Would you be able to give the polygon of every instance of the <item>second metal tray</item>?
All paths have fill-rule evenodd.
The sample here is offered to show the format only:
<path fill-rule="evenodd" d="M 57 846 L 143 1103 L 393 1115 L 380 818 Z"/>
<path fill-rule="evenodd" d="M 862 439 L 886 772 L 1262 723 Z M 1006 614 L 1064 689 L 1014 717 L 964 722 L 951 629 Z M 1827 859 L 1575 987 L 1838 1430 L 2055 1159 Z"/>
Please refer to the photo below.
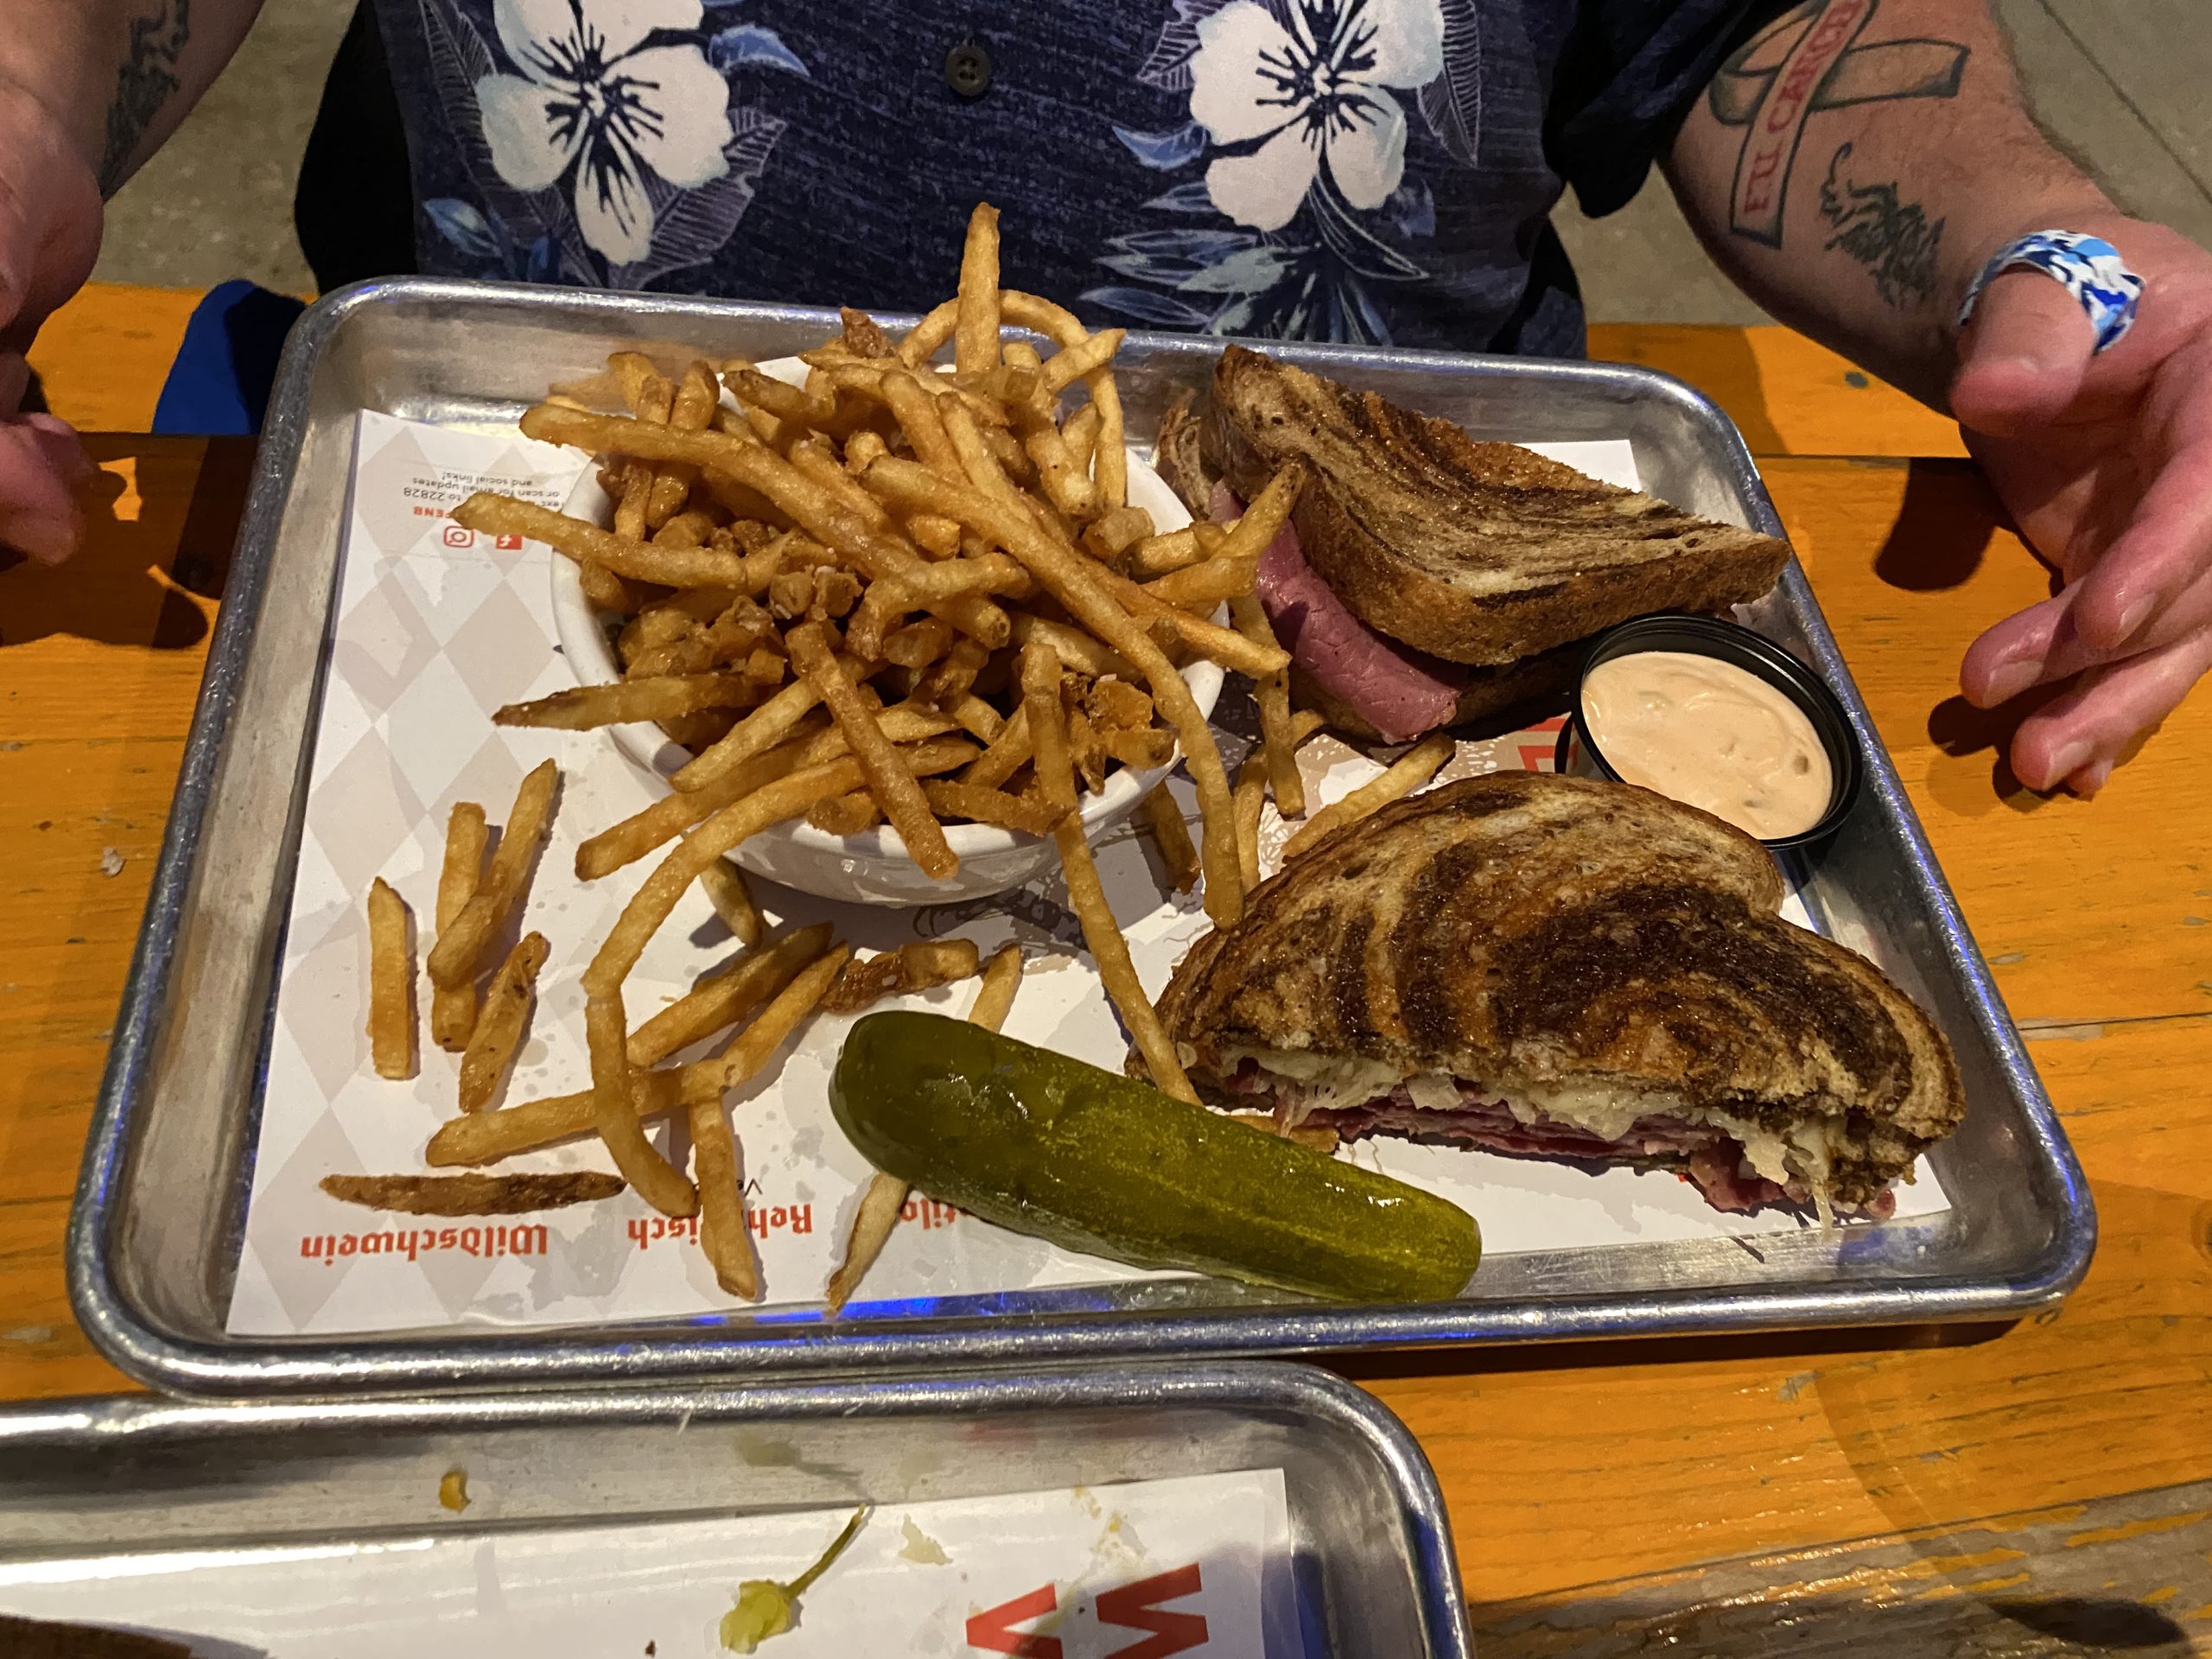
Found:
<path fill-rule="evenodd" d="M 0 1611 L 127 1624 L 116 1586 L 162 1573 L 275 1562 L 313 1576 L 316 1562 L 365 1550 L 409 1551 L 456 1535 L 477 1543 L 478 1593 L 449 1612 L 473 1653 L 499 1651 L 500 1549 L 517 1548 L 521 1589 L 549 1572 L 581 1596 L 618 1570 L 582 1550 L 563 1560 L 563 1533 L 867 1503 L 891 1505 L 1268 1469 L 1281 1470 L 1290 1526 L 1289 1578 L 1309 1659 L 1465 1659 L 1470 1651 L 1449 1530 L 1433 1473 L 1402 1425 L 1352 1386 L 1304 1366 L 1246 1365 L 1042 1373 L 959 1382 L 504 1397 L 442 1403 L 190 1407 L 130 1399 L 71 1402 L 0 1415 Z M 460 1516 L 440 1509 L 440 1478 L 455 1466 L 467 1471 L 472 1504 Z M 344 1609 L 348 1630 L 373 1630 L 400 1610 L 355 1604 Z M 322 1652 L 311 1636 L 271 1653 Z M 661 1630 L 662 1652 L 691 1651 Z"/>
<path fill-rule="evenodd" d="M 68 1243 L 78 1317 L 101 1351 L 130 1374 L 171 1391 L 212 1395 L 480 1389 L 668 1377 L 922 1372 L 1076 1357 L 1190 1357 L 2005 1317 L 2063 1296 L 2087 1268 L 2095 1224 L 2083 1180 L 1802 575 L 1793 563 L 1752 620 L 1823 675 L 1844 702 L 1867 766 L 1863 800 L 1812 870 L 1806 896 L 1829 932 L 1866 952 L 1935 1015 L 1955 1048 L 1970 1107 L 1965 1125 L 1933 1158 L 1954 1207 L 1938 1215 L 1872 1228 L 1507 1255 L 1486 1262 L 1463 1299 L 1421 1306 L 1342 1307 L 1256 1300 L 1211 1280 L 1109 1288 L 1077 1306 L 1009 1295 L 995 1313 L 856 1317 L 827 1324 L 751 1312 L 619 1328 L 443 1329 L 366 1338 L 235 1339 L 224 1328 L 254 1148 L 264 1039 L 316 720 L 317 668 L 339 557 L 355 414 L 365 408 L 429 422 L 498 422 L 620 348 L 766 359 L 808 347 L 836 326 L 832 313 L 745 304 L 410 280 L 346 289 L 314 308 L 289 343 L 86 1156 Z M 1495 437 L 1630 439 L 1648 489 L 1694 512 L 1778 534 L 1780 526 L 1738 434 L 1712 403 L 1671 378 L 1634 367 L 1281 345 L 1279 353 Z M 1137 333 L 1119 359 L 1132 434 L 1147 435 L 1175 391 L 1204 384 L 1219 342 Z"/>

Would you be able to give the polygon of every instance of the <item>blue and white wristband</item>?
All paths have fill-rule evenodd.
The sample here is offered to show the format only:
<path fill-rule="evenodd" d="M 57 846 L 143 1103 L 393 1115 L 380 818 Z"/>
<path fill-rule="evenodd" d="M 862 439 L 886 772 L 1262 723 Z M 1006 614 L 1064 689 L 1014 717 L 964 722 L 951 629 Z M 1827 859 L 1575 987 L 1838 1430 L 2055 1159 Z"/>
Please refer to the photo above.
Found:
<path fill-rule="evenodd" d="M 1997 251 L 1969 286 L 1958 315 L 1958 326 L 1966 327 L 1986 284 L 2000 273 L 2017 267 L 2037 270 L 2057 281 L 2075 298 L 2089 318 L 2095 335 L 2094 352 L 2101 353 L 2125 336 L 2135 321 L 2144 283 L 2124 262 L 2116 247 L 2099 237 L 2049 229 L 2026 234 Z"/>

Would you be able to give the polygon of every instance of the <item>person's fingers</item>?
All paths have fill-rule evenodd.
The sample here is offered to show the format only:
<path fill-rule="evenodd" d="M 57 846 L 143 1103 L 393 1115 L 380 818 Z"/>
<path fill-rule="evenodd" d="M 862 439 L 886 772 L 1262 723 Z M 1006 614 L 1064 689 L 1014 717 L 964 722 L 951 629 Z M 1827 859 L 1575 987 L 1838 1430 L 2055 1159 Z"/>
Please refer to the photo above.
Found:
<path fill-rule="evenodd" d="M 1993 279 L 1981 296 L 1960 347 L 1960 367 L 1953 380 L 1950 399 L 1954 415 L 1967 429 L 1997 435 L 2013 435 L 2046 427 L 2064 412 L 2079 393 L 2094 346 L 2094 333 L 2081 305 L 2059 283 L 2039 272 L 2020 269 Z"/>
<path fill-rule="evenodd" d="M 2050 665 L 2062 651 L 2076 641 L 2069 617 L 2080 588 L 2076 583 L 2055 597 L 2024 609 L 1993 625 L 1973 642 L 1961 662 L 1960 682 L 1962 693 L 1976 708 L 1991 709 L 2055 677 Z"/>
<path fill-rule="evenodd" d="M 10 547 L 43 563 L 59 563 L 76 550 L 83 537 L 84 520 L 76 494 L 93 469 L 73 431 L 52 416 L 35 416 L 0 423 L 0 546 Z"/>
<path fill-rule="evenodd" d="M 2009 754 L 2014 772 L 2029 787 L 2044 791 L 2069 782 L 2086 794 L 2100 787 L 2134 741 L 2171 712 L 2212 664 L 2212 629 L 2205 629 L 2122 663 L 2088 671 L 2076 685 L 2024 721 L 2012 739 Z"/>
<path fill-rule="evenodd" d="M 2142 638 L 2190 586 L 2212 568 L 2212 359 L 2207 359 L 2206 373 L 2189 394 L 2202 408 L 2182 412 L 2182 418 L 2204 429 L 2171 449 L 2146 486 L 2125 530 L 2116 537 L 2086 575 L 2075 621 L 2085 643 L 2110 654 Z"/>

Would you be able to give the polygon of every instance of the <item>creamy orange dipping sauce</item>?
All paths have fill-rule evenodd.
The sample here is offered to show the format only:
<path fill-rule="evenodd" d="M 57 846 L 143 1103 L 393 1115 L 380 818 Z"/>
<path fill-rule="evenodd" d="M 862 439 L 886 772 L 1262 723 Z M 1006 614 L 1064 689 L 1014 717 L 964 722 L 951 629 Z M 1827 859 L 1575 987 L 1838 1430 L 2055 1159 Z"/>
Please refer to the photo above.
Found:
<path fill-rule="evenodd" d="M 1713 657 L 1691 652 L 1651 651 L 1616 657 L 1589 671 L 1581 687 L 1586 733 L 1621 779 L 1704 810 L 1763 840 L 1789 836 L 1811 829 L 1827 810 L 1833 792 L 1832 765 L 1812 722 L 1788 695 L 1749 671 Z"/>

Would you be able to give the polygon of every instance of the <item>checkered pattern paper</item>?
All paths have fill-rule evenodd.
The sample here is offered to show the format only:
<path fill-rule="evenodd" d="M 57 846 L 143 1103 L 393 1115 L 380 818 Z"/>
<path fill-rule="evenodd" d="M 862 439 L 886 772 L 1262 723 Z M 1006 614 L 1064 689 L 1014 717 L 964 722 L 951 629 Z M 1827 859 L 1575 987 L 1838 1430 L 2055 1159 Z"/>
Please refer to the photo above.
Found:
<path fill-rule="evenodd" d="M 480 802 L 496 829 L 525 772 L 550 756 L 563 772 L 555 823 L 521 922 L 551 942 L 534 1019 L 504 1097 L 510 1103 L 587 1087 L 580 973 L 653 860 L 587 885 L 572 874 L 578 842 L 647 804 L 666 786 L 634 769 L 605 734 L 494 728 L 495 709 L 573 683 L 552 623 L 549 549 L 497 543 L 451 524 L 446 512 L 475 487 L 490 487 L 558 505 L 581 474 L 583 458 L 503 434 L 442 429 L 365 413 L 270 1055 L 247 1225 L 228 1325 L 238 1334 L 344 1334 L 486 1324 L 549 1325 L 727 1311 L 690 1224 L 663 1219 L 634 1195 L 519 1218 L 455 1223 L 386 1214 L 328 1198 L 317 1184 L 331 1173 L 420 1173 L 429 1135 L 455 1113 L 456 1059 L 427 1043 L 415 1079 L 386 1082 L 370 1071 L 365 1035 L 366 889 L 381 874 L 407 899 L 427 950 L 447 814 L 455 800 Z M 768 1302 L 803 1317 L 816 1305 L 870 1170 L 835 1126 L 825 1083 L 850 1020 L 818 1016 L 762 1075 L 729 1096 Z M 1670 1174 L 1582 1169 L 1376 1137 L 1340 1154 L 1439 1192 L 1478 1216 L 1491 1254 L 1785 1231 L 1803 1224 L 1789 1214 L 1723 1217 Z M 1057 877 L 992 899 L 905 910 L 826 903 L 754 881 L 763 907 L 780 923 L 828 920 L 861 952 L 957 933 L 990 950 L 1018 939 L 1029 960 L 1007 1033 L 1117 1070 L 1127 1049 Z M 1053 1249 L 917 1196 L 846 1318 L 983 1308 L 1011 1291 L 1081 1306 L 1094 1287 L 1157 1275 Z M 1195 896 L 1166 893 L 1150 843 L 1130 826 L 1097 845 L 1102 875 L 1147 990 L 1156 993 L 1207 922 Z M 734 952 L 734 944 L 695 890 L 649 948 L 626 988 L 631 1023 L 639 1023 Z M 1557 723 L 1461 747 L 1446 778 L 1504 767 L 1548 768 Z M 1376 760 L 1323 735 L 1300 753 L 1310 796 L 1334 800 L 1380 770 Z M 1546 452 L 1619 483 L 1635 483 L 1626 442 L 1548 446 Z M 1257 731 L 1250 701 L 1232 683 L 1215 717 L 1232 769 Z M 501 1165 L 509 1169 L 611 1168 L 603 1150 L 588 1139 Z M 1946 1207 L 1924 1165 L 1918 1185 L 1900 1190 L 1901 1215 Z M 957 1016 L 974 996 L 972 982 L 911 1000 Z M 1263 866 L 1272 869 L 1287 832 L 1269 805 L 1261 832 Z M 678 1127 L 664 1122 L 655 1140 L 680 1160 L 688 1151 Z M 1173 785 L 1195 820 L 1188 784 Z"/>

